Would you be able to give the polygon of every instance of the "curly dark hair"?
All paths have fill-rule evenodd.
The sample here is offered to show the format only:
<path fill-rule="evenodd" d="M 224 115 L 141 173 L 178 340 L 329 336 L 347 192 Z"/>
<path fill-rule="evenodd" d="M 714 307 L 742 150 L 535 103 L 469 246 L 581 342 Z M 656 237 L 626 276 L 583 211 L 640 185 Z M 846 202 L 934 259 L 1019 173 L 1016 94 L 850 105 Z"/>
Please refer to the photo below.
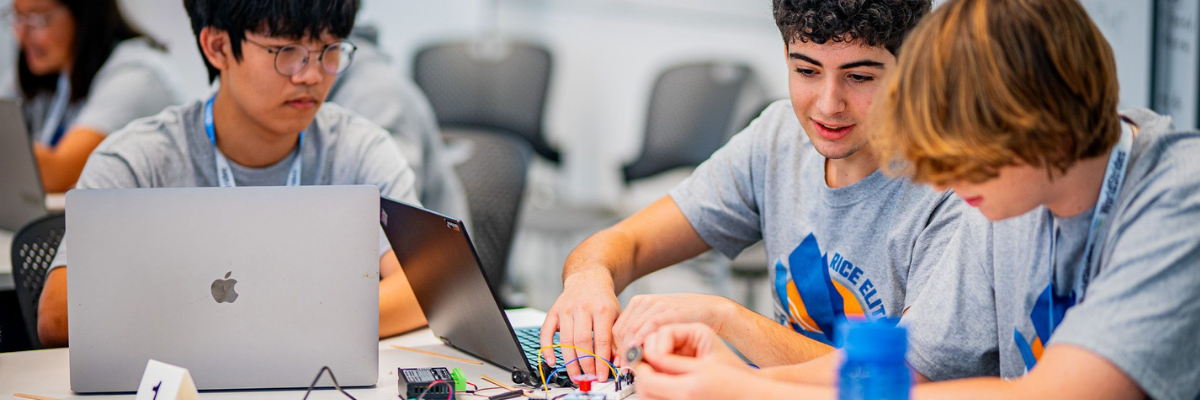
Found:
<path fill-rule="evenodd" d="M 882 46 L 893 54 L 897 53 L 905 37 L 931 9 L 931 0 L 772 0 L 774 17 L 785 42 L 790 43 L 795 40 L 819 44 L 858 41 L 869 46 Z"/>

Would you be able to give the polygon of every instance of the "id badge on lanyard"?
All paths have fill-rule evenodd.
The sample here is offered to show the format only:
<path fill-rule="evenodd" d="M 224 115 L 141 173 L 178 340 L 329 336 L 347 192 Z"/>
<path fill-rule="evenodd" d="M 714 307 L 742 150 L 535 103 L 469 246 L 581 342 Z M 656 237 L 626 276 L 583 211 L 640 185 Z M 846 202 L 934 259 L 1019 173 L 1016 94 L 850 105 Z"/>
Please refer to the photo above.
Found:
<path fill-rule="evenodd" d="M 66 130 L 63 124 L 63 118 L 69 105 L 70 91 L 70 84 L 68 76 L 65 72 L 59 75 L 54 97 L 52 100 L 50 109 L 46 115 L 37 140 L 51 147 L 55 147 L 62 138 Z"/>
<path fill-rule="evenodd" d="M 215 99 L 215 95 L 205 103 L 205 127 L 207 135 L 214 148 L 214 154 L 217 170 L 217 174 L 220 187 L 237 187 L 232 171 L 226 158 L 216 146 L 213 112 L 213 103 Z M 286 181 L 287 186 L 300 186 L 302 167 L 302 145 L 305 131 L 301 131 L 296 146 L 296 154 L 294 159 Z"/>
<path fill-rule="evenodd" d="M 1097 232 L 1107 223 L 1118 196 L 1123 185 L 1133 141 L 1132 130 L 1128 122 L 1122 121 L 1122 128 L 1120 140 L 1112 150 L 1103 180 L 1102 187 L 1095 206 L 1083 252 L 1083 268 L 1074 279 L 1071 293 L 1065 297 L 1058 297 L 1056 287 L 1056 229 L 1054 229 L 1054 217 L 1050 215 L 1050 249 L 1049 254 L 1050 304 L 1049 321 L 1050 333 L 1055 330 L 1065 315 L 1065 311 L 1083 298 L 1086 285 L 1094 272 L 1090 258 Z M 1055 301 L 1067 302 L 1056 306 Z M 1062 312 L 1055 312 L 1060 307 Z"/>

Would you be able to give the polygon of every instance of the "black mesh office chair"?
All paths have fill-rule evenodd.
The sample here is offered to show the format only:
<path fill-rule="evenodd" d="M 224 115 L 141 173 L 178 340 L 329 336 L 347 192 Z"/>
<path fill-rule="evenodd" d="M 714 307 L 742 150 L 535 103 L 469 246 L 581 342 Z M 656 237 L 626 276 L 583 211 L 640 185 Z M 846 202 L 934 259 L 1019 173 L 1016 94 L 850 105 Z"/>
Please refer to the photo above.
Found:
<path fill-rule="evenodd" d="M 456 146 L 466 146 L 470 152 L 470 156 L 455 168 L 464 185 L 470 210 L 472 224 L 469 230 L 490 283 L 497 289 L 504 284 L 508 258 L 512 245 L 525 191 L 527 170 L 533 153 L 528 143 L 518 138 L 482 132 L 446 132 L 446 140 Z"/>
<path fill-rule="evenodd" d="M 628 182 L 648 177 L 678 167 L 697 166 L 708 158 L 727 141 L 739 127 L 733 127 L 738 111 L 739 98 L 748 85 L 754 83 L 753 73 L 747 65 L 707 62 L 676 66 L 660 74 L 652 90 L 642 151 L 638 158 L 623 168 L 624 178 Z"/>
<path fill-rule="evenodd" d="M 473 130 L 512 135 L 525 139 L 539 155 L 554 163 L 560 162 L 560 153 L 546 141 L 542 125 L 552 66 L 552 60 L 549 50 L 538 44 L 518 42 L 474 41 L 434 44 L 420 49 L 415 56 L 413 70 L 414 80 L 427 96 L 443 131 Z"/>
<path fill-rule="evenodd" d="M 42 347 L 37 333 L 38 305 L 47 272 L 65 232 L 65 216 L 61 213 L 40 218 L 30 223 L 20 230 L 13 238 L 11 257 L 17 299 L 23 316 L 31 348 L 38 349 Z"/>

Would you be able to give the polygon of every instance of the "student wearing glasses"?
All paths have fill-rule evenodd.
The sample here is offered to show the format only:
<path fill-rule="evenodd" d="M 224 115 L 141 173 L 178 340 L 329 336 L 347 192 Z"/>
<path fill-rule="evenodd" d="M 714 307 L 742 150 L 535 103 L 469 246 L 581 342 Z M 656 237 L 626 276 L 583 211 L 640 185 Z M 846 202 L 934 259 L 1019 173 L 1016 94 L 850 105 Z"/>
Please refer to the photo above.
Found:
<path fill-rule="evenodd" d="M 149 116 L 182 101 L 177 76 L 164 48 L 129 25 L 122 15 L 115 0 L 15 0 L 3 16 L 13 29 L 20 48 L 16 75 L 0 80 L 0 97 L 21 99 L 45 190 L 49 192 L 65 192 L 74 186 L 90 153 L 110 134 L 137 118 Z"/>
<path fill-rule="evenodd" d="M 414 174 L 386 131 L 362 117 L 324 100 L 337 74 L 349 66 L 356 46 L 346 40 L 353 26 L 359 2 L 352 0 L 263 0 L 251 2 L 228 0 L 184 0 L 211 80 L 219 77 L 222 85 L 212 97 L 169 108 L 155 116 L 135 121 L 106 140 L 88 161 L 78 185 L 79 189 L 170 187 L 203 187 L 366 184 L 377 186 L 383 195 L 418 205 L 414 184 Z M 380 336 L 390 336 L 426 324 L 400 266 L 384 237 L 380 237 Z M 39 336 L 46 346 L 67 344 L 67 253 L 68 235 L 50 270 L 39 307 Z"/>

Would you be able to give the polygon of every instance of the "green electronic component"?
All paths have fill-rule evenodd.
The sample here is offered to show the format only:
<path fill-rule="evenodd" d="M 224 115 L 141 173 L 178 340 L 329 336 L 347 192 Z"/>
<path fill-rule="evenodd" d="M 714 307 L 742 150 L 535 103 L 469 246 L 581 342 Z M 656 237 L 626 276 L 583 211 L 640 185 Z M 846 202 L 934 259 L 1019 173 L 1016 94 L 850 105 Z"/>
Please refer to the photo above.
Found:
<path fill-rule="evenodd" d="M 466 377 L 464 373 L 461 369 L 457 368 L 452 368 L 451 373 L 451 377 L 454 382 L 456 392 L 466 392 L 467 381 Z"/>

